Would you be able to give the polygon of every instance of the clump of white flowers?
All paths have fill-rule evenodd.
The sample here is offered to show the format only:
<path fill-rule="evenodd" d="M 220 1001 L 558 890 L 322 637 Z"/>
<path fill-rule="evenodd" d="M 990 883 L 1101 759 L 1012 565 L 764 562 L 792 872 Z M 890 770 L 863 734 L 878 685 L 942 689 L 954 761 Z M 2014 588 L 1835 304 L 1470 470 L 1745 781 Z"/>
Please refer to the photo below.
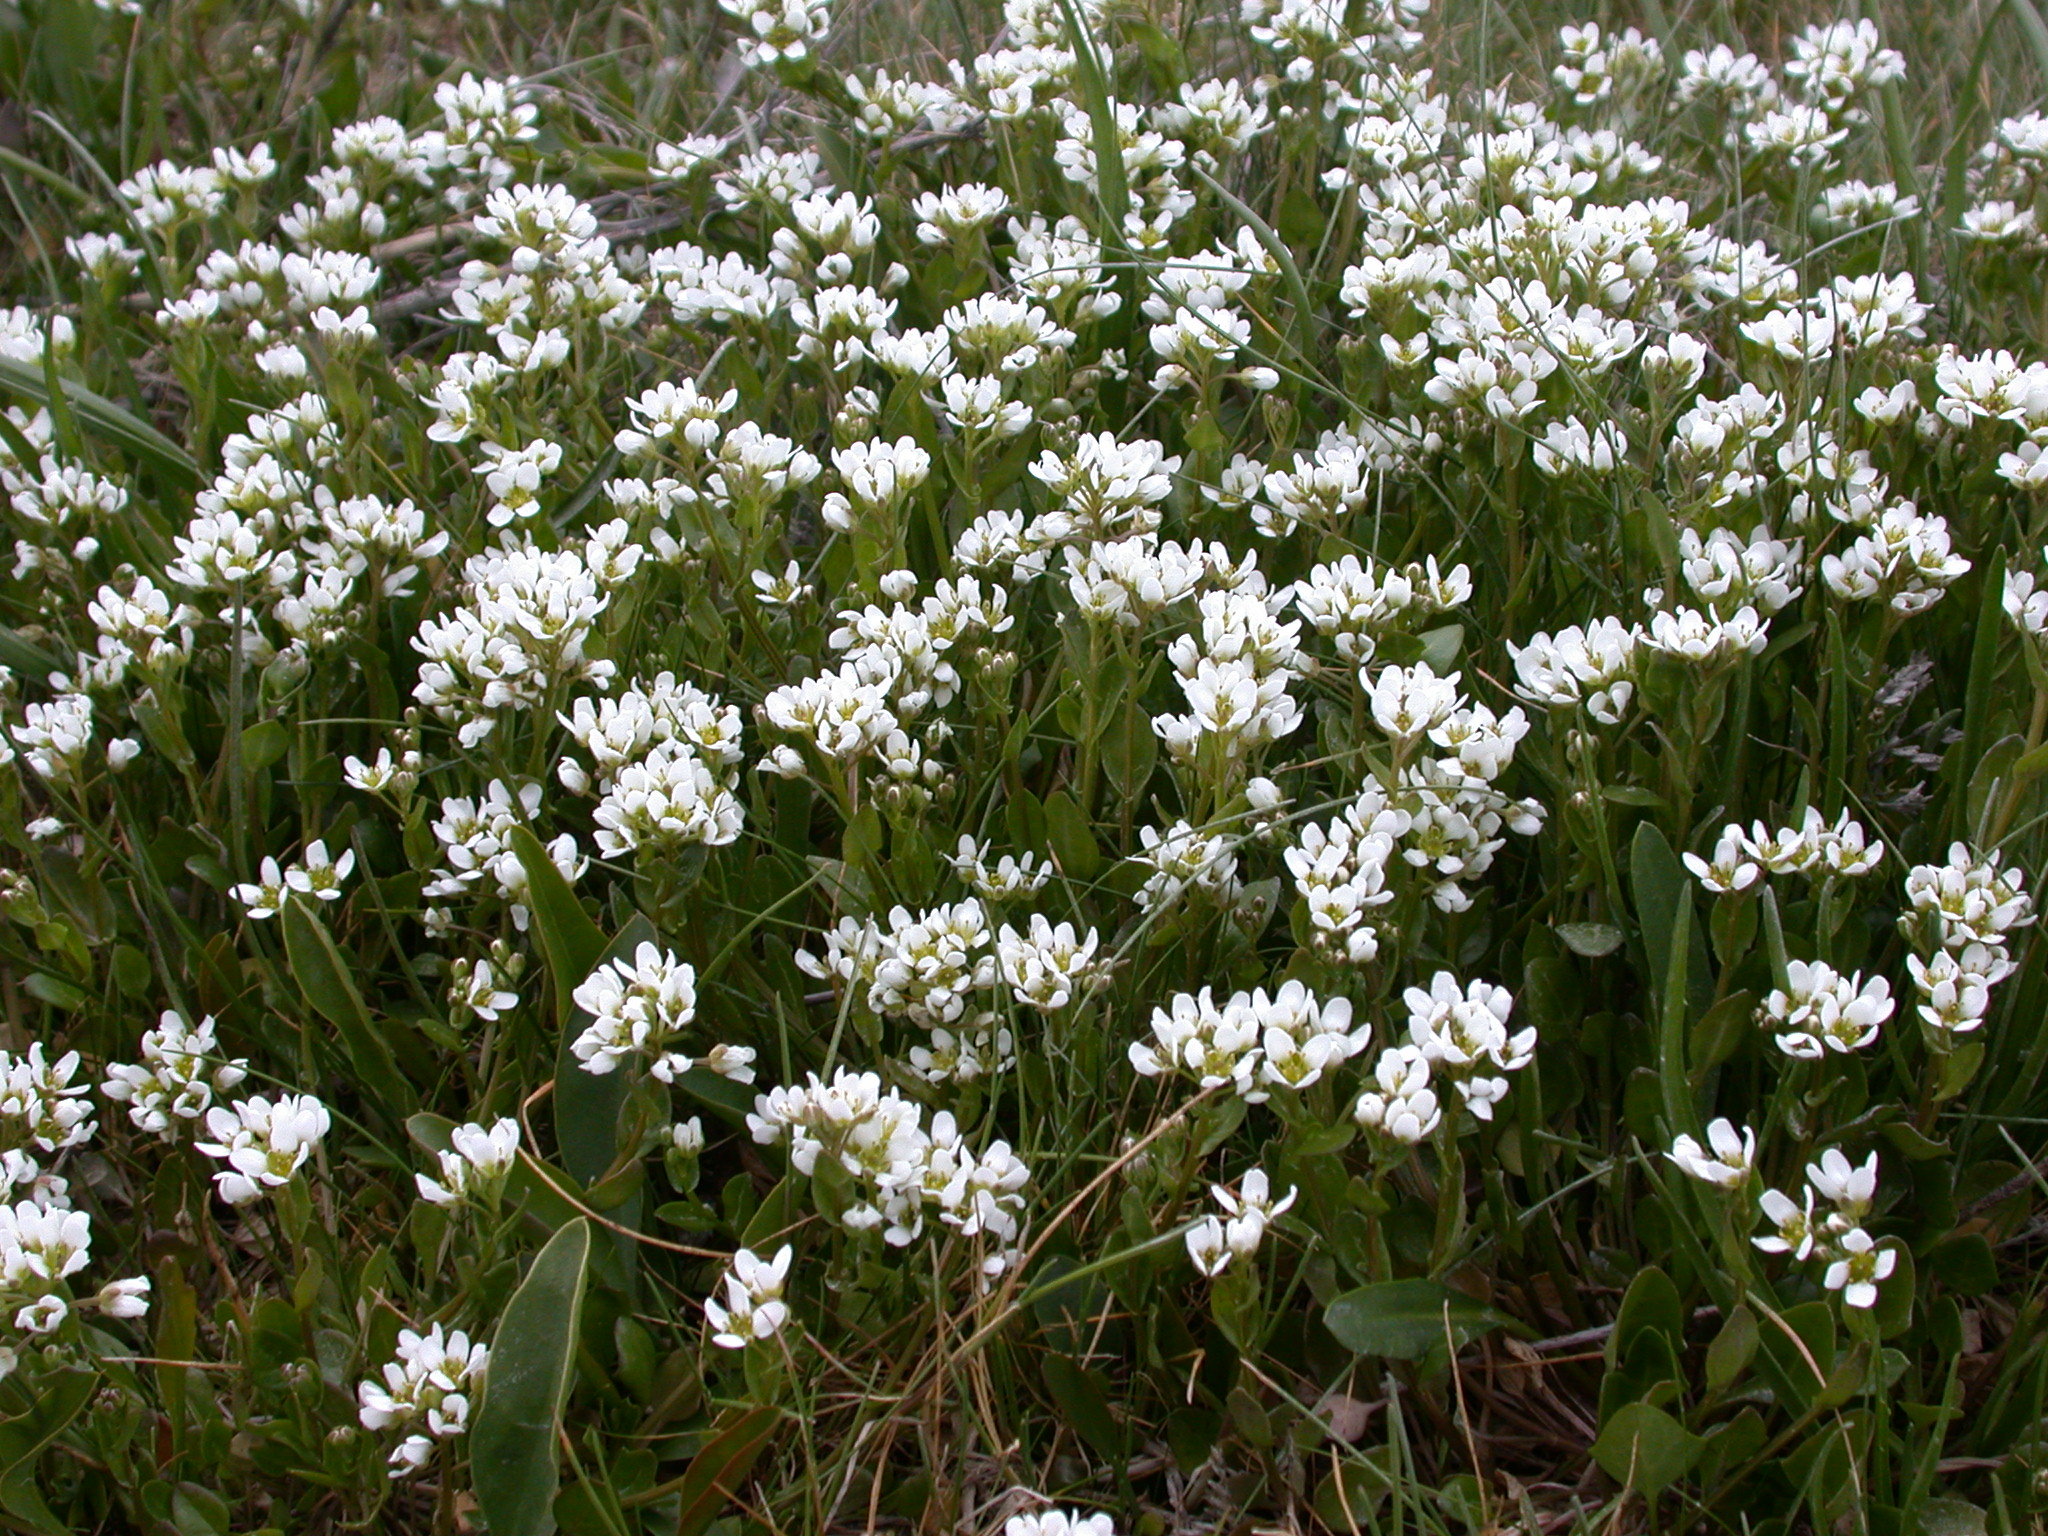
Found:
<path fill-rule="evenodd" d="M 2012 975 L 2016 965 L 2007 952 L 2016 930 L 2032 925 L 2036 914 L 2021 871 L 2004 865 L 1999 850 L 1980 858 L 1964 843 L 1951 845 L 1946 863 L 1914 866 L 1907 875 L 1905 889 L 1911 911 L 1900 919 L 1902 931 L 1931 952 L 1908 954 L 1908 965 L 1921 1000 L 1917 1012 L 1939 1047 L 1947 1049 L 1956 1037 L 1979 1030 L 1989 1010 L 1991 989 Z"/>
<path fill-rule="evenodd" d="M 620 1385 L 669 1408 L 675 1322 L 709 1325 L 685 1389 L 788 1416 L 793 1373 L 821 1426 L 867 1403 L 838 1378 L 876 1342 L 942 1368 L 904 1388 L 997 1460 L 1035 1444 L 1036 1389 L 957 1409 L 949 1329 L 978 1344 L 1074 1260 L 1166 1309 L 1185 1291 L 1244 1357 L 1210 1450 L 1188 1451 L 1220 1353 L 1158 1415 L 1108 1313 L 1076 1359 L 1132 1433 L 1166 1422 L 1174 1517 L 1225 1525 L 1243 1397 L 1272 1397 L 1258 1347 L 1332 1284 L 1442 1276 L 1541 1328 L 1582 1330 L 1655 1222 L 1607 1221 L 1602 1199 L 1705 1202 L 1731 1272 L 1780 1254 L 1860 1314 L 1903 1267 L 1853 1137 L 1879 1127 L 1931 1183 L 2025 1105 L 2008 1050 L 2030 1036 L 2042 737 L 2048 733 L 2048 378 L 2033 303 L 2048 249 L 2048 113 L 2018 113 L 1939 166 L 1874 20 L 1803 16 L 1763 53 L 1583 19 L 1541 29 L 1542 62 L 1502 81 L 1462 73 L 1427 0 L 1239 0 L 1177 30 L 1107 0 L 1002 0 L 972 42 L 876 67 L 867 20 L 828 0 L 719 0 L 703 59 L 659 62 L 661 121 L 619 122 L 564 75 L 355 83 L 398 113 L 160 157 L 149 147 L 32 271 L 37 298 L 0 301 L 0 506 L 11 551 L 1 624 L 0 1376 L 84 1365 L 148 1305 L 149 1281 L 80 1278 L 128 1230 L 205 1253 L 149 1373 L 107 1360 L 108 1392 L 157 1391 L 137 1422 L 204 1449 L 178 1369 L 239 1369 L 206 1318 L 305 1339 L 285 1387 L 337 1381 L 326 1339 L 421 1317 L 356 1390 L 360 1428 L 393 1432 L 392 1477 L 431 1470 L 441 1525 L 500 1521 L 458 1442 L 481 1410 L 488 1329 L 541 1222 L 590 1221 Z M 405 8 L 287 3 L 234 35 L 304 105 L 302 44 L 416 43 Z M 279 1410 L 269 1370 L 236 1400 L 233 1481 L 312 1429 L 313 1390 Z M 1013 1490 L 959 1516 L 1019 1536 L 1114 1536 L 1113 1523 Z M 1503 1222 L 1526 1191 L 1528 1216 L 1569 1197 L 1586 1222 L 1540 1278 Z M 905 1483 L 911 1440 L 833 1431 L 809 1449 Z M 139 57 L 184 57 L 157 8 L 100 0 Z M 534 49 L 511 16 L 450 19 L 449 48 Z M 751 1523 L 797 1525 L 788 1456 L 769 1453 Z M 1574 1075 L 1639 1077 L 1619 1120 L 1584 1108 Z M 584 1377 L 571 1440 L 617 1439 Z M 1150 1440 L 1118 1487 L 1151 1508 Z M 321 1519 L 262 1487 L 235 1506 Z"/>
<path fill-rule="evenodd" d="M 1150 1041 L 1134 1041 L 1127 1051 L 1132 1066 L 1144 1076 L 1183 1075 L 1205 1090 L 1226 1087 L 1250 1104 L 1266 1101 L 1276 1088 L 1299 1093 L 1370 1045 L 1371 1024 L 1353 1021 L 1352 1003 L 1344 997 L 1318 998 L 1298 980 L 1289 980 L 1270 995 L 1263 989 L 1235 993 L 1219 1005 L 1208 988 L 1174 997 L 1170 1005 L 1153 1010 Z"/>
<path fill-rule="evenodd" d="M 1512 1033 L 1507 1028 L 1514 1000 L 1506 988 L 1479 980 L 1462 986 L 1450 972 L 1437 972 L 1427 990 L 1410 986 L 1403 995 L 1409 1014 L 1409 1040 L 1435 1074 L 1452 1082 L 1466 1108 L 1483 1121 L 1492 1119 L 1494 1108 L 1509 1090 L 1508 1074 L 1522 1070 L 1532 1060 L 1538 1032 L 1532 1026 Z"/>
<path fill-rule="evenodd" d="M 127 1105 L 130 1120 L 138 1129 L 172 1141 L 207 1115 L 216 1094 L 227 1095 L 248 1076 L 248 1060 L 224 1056 L 217 1039 L 215 1019 L 206 1015 L 194 1026 L 175 1010 L 165 1010 L 158 1025 L 141 1036 L 141 1064 L 110 1064 L 102 1090 L 108 1098 Z"/>
<path fill-rule="evenodd" d="M 811 1074 L 804 1086 L 778 1088 L 758 1097 L 747 1122 L 756 1143 L 787 1145 L 792 1168 L 809 1178 L 823 1159 L 832 1159 L 853 1180 L 858 1199 L 837 1218 L 854 1232 L 878 1230 L 890 1246 L 906 1246 L 922 1234 L 928 1209 L 961 1236 L 983 1235 L 1006 1246 L 1017 1239 L 1029 1171 L 1004 1140 L 993 1141 L 978 1152 L 967 1146 L 951 1111 L 940 1111 L 926 1128 L 921 1107 L 882 1085 L 879 1075 L 839 1069 L 828 1083 Z M 1008 1264 L 1007 1249 L 998 1249 L 983 1260 L 992 1273 Z"/>
<path fill-rule="evenodd" d="M 501 1192 L 507 1175 L 517 1159 L 521 1138 L 519 1123 L 506 1116 L 488 1127 L 475 1123 L 456 1126 L 449 1134 L 449 1147 L 437 1153 L 439 1179 L 423 1174 L 414 1175 L 420 1197 L 434 1205 L 451 1207 L 466 1203 L 490 1206 Z"/>
<path fill-rule="evenodd" d="M 1777 1046 L 1788 1056 L 1805 1060 L 1820 1060 L 1827 1052 L 1844 1053 L 1861 1049 L 1872 1043 L 1895 1009 L 1888 982 L 1882 977 L 1864 978 L 1859 972 L 1844 976 L 1825 962 L 1788 961 L 1785 984 L 1766 995 L 1758 1015 L 1767 1028 L 1775 1029 Z"/>
<path fill-rule="evenodd" d="M 290 1183 L 320 1146 L 330 1127 L 331 1117 L 326 1105 L 310 1094 L 286 1094 L 274 1100 L 261 1095 L 226 1106 L 213 1106 L 205 1115 L 205 1132 L 211 1140 L 194 1142 L 197 1150 L 224 1165 L 213 1174 L 220 1198 L 232 1205 L 247 1205 Z"/>
<path fill-rule="evenodd" d="M 653 1078 L 667 1085 L 699 1065 L 741 1083 L 753 1081 L 754 1049 L 717 1044 L 695 1057 L 680 1048 L 685 1029 L 696 1018 L 696 970 L 651 942 L 641 942 L 630 959 L 620 958 L 600 964 L 573 992 L 574 1003 L 593 1020 L 571 1044 L 571 1051 L 587 1072 L 608 1074 L 629 1061 L 642 1061 Z"/>
<path fill-rule="evenodd" d="M 1183 1241 L 1196 1268 L 1207 1277 L 1219 1276 L 1234 1260 L 1254 1257 L 1271 1222 L 1294 1205 L 1298 1191 L 1292 1189 L 1275 1200 L 1268 1178 L 1262 1169 L 1253 1168 L 1244 1175 L 1236 1191 L 1217 1184 L 1210 1192 L 1223 1215 L 1206 1215 L 1189 1228 Z"/>
<path fill-rule="evenodd" d="M 1839 1292 L 1845 1305 L 1859 1309 L 1873 1308 L 1878 1298 L 1878 1286 L 1897 1269 L 1897 1248 L 1879 1246 L 1861 1224 L 1871 1212 L 1877 1192 L 1878 1159 L 1874 1153 L 1861 1165 L 1854 1164 L 1837 1148 L 1829 1148 L 1818 1162 L 1807 1166 L 1804 1196 L 1798 1201 L 1776 1189 L 1766 1189 L 1760 1197 L 1761 1212 L 1773 1230 L 1752 1240 L 1763 1252 L 1788 1254 L 1798 1260 L 1816 1259 L 1825 1265 L 1823 1282 L 1827 1290 Z M 1833 1207 L 1817 1214 L 1817 1203 Z"/>
<path fill-rule="evenodd" d="M 482 1388 L 491 1350 L 458 1329 L 445 1333 L 438 1322 L 422 1334 L 409 1328 L 399 1331 L 396 1356 L 382 1368 L 381 1380 L 364 1380 L 358 1386 L 359 1421 L 366 1430 L 397 1428 L 406 1432 L 389 1456 L 390 1476 L 397 1479 L 421 1471 L 432 1457 L 437 1443 L 467 1432 L 473 1400 Z"/>
<path fill-rule="evenodd" d="M 1021 1514 L 1009 1517 L 1004 1526 L 1002 1536 L 1116 1536 L 1116 1526 L 1107 1513 L 1084 1514 L 1079 1511 L 1048 1509 L 1041 1512 Z"/>

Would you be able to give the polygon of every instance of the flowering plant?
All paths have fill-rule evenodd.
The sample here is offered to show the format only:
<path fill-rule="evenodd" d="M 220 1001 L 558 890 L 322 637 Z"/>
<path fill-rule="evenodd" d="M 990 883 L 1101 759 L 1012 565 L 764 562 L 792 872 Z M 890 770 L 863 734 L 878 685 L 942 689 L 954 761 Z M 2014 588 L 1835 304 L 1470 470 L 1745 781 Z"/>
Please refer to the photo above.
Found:
<path fill-rule="evenodd" d="M 0 256 L 0 982 L 0 1513 L 22 1529 L 721 1532 L 907 1527 L 1034 1535 L 1236 1528 L 2033 1530 L 2048 1513 L 2047 1317 L 2036 1294 L 2048 1067 L 2035 904 L 2048 814 L 2048 361 L 2039 360 L 2048 124 L 2000 69 L 2007 33 L 2048 40 L 2026 0 L 1983 18 L 1969 78 L 1910 16 L 1803 21 L 1747 52 L 1730 17 L 1495 32 L 1424 0 L 1257 0 L 1197 9 L 1017 0 L 959 10 L 966 47 L 944 65 L 840 0 L 724 0 L 696 12 L 550 20 L 524 0 L 370 7 L 23 0 L 0 16 L 0 182 L 30 238 Z"/>

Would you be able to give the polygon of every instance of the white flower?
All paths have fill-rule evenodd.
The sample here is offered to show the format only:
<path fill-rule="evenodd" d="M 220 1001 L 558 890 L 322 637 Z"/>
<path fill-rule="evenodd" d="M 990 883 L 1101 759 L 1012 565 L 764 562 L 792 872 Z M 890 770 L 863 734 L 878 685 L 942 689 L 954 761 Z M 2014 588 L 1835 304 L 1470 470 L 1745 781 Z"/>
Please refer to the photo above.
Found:
<path fill-rule="evenodd" d="M 42 1335 L 54 1332 L 69 1317 L 70 1307 L 65 1298 L 53 1293 L 46 1293 L 19 1309 L 12 1318 L 14 1326 L 25 1333 Z"/>
<path fill-rule="evenodd" d="M 1870 1235 L 1860 1228 L 1853 1228 L 1836 1239 L 1839 1256 L 1830 1262 L 1823 1276 L 1826 1289 L 1842 1292 L 1844 1305 L 1866 1310 L 1876 1304 L 1879 1284 L 1895 1271 L 1898 1256 L 1895 1248 L 1877 1249 Z"/>
<path fill-rule="evenodd" d="M 1277 1201 L 1273 1199 L 1268 1178 L 1262 1169 L 1253 1168 L 1245 1174 L 1236 1192 L 1219 1185 L 1211 1185 L 1211 1194 L 1224 1214 L 1224 1240 L 1233 1257 L 1248 1259 L 1255 1254 L 1271 1221 L 1292 1207 L 1299 1192 L 1292 1188 Z"/>
<path fill-rule="evenodd" d="M 1731 1121 L 1721 1117 L 1710 1123 L 1707 1129 L 1710 1152 L 1689 1135 L 1679 1135 L 1666 1156 L 1690 1177 L 1725 1188 L 1733 1188 L 1745 1183 L 1754 1164 L 1756 1149 L 1756 1133 L 1747 1127 L 1738 1129 Z"/>
<path fill-rule="evenodd" d="M 1852 1221 L 1860 1220 L 1870 1209 L 1876 1194 L 1879 1156 L 1873 1152 L 1862 1165 L 1852 1164 L 1838 1148 L 1828 1148 L 1817 1163 L 1808 1165 L 1806 1172 L 1809 1183 L 1819 1197 L 1833 1202 L 1841 1215 Z"/>
<path fill-rule="evenodd" d="M 519 999 L 518 993 L 502 985 L 494 961 L 487 959 L 458 959 L 450 966 L 450 983 L 447 994 L 451 1021 L 459 1024 L 472 1017 L 493 1023 L 504 1013 L 517 1006 Z"/>
<path fill-rule="evenodd" d="M 485 516 L 492 527 L 505 527 L 516 520 L 529 519 L 540 513 L 538 493 L 545 477 L 561 466 L 563 454 L 560 445 L 537 438 L 518 450 L 490 442 L 480 445 L 485 460 L 473 471 L 485 480 L 487 489 L 496 499 Z"/>
<path fill-rule="evenodd" d="M 1768 1188 L 1759 1196 L 1762 1215 L 1773 1225 L 1770 1233 L 1751 1240 L 1759 1250 L 1772 1253 L 1787 1253 L 1802 1261 L 1811 1254 L 1820 1233 L 1814 1217 L 1814 1193 L 1809 1187 L 1805 1192 L 1802 1206 L 1780 1191 Z"/>
<path fill-rule="evenodd" d="M 326 901 L 336 901 L 341 895 L 341 885 L 355 867 L 355 852 L 345 849 L 338 859 L 330 859 L 324 840 L 315 840 L 306 846 L 301 861 L 285 870 L 284 879 L 288 889 Z"/>
<path fill-rule="evenodd" d="M 517 1156 L 521 1135 L 517 1120 L 506 1116 L 488 1128 L 475 1123 L 458 1126 L 450 1134 L 450 1148 L 437 1154 L 440 1176 L 436 1181 L 424 1174 L 415 1175 L 420 1198 L 437 1205 L 451 1207 L 470 1199 L 487 1202 L 494 1199 Z"/>
<path fill-rule="evenodd" d="M 1354 1120 L 1362 1127 L 1400 1146 L 1413 1146 L 1429 1138 L 1441 1121 L 1441 1110 L 1433 1088 L 1429 1060 L 1419 1047 L 1411 1046 L 1393 1047 L 1383 1052 L 1374 1067 L 1375 1088 L 1362 1093 L 1353 1109 Z"/>
<path fill-rule="evenodd" d="M 260 1095 L 227 1107 L 214 1106 L 206 1114 L 206 1131 L 214 1140 L 194 1143 L 198 1151 L 225 1164 L 214 1176 L 219 1195 L 230 1204 L 247 1204 L 288 1183 L 313 1153 L 329 1129 L 330 1117 L 326 1107 L 313 1095 L 284 1095 L 274 1102 Z"/>
<path fill-rule="evenodd" d="M 1689 852 L 1681 856 L 1685 865 L 1707 891 L 1724 895 L 1740 893 L 1762 878 L 1763 869 L 1748 856 L 1749 846 L 1739 825 L 1728 825 L 1721 833 L 1711 861 Z"/>
<path fill-rule="evenodd" d="M 1224 1223 L 1213 1214 L 1203 1217 L 1187 1229 L 1184 1240 L 1189 1256 L 1200 1274 L 1212 1278 L 1222 1273 L 1234 1256 L 1227 1239 Z"/>
<path fill-rule="evenodd" d="M 707 1319 L 713 1330 L 713 1343 L 722 1348 L 739 1349 L 777 1334 L 789 1318 L 789 1308 L 782 1298 L 793 1250 L 785 1243 L 772 1260 L 764 1260 L 744 1247 L 734 1254 L 730 1270 L 723 1279 L 725 1298 L 723 1305 L 714 1295 L 703 1303 Z"/>
<path fill-rule="evenodd" d="M 1765 1024 L 1777 1028 L 1776 1043 L 1785 1054 L 1799 1059 L 1819 1060 L 1828 1052 L 1844 1053 L 1862 1049 L 1876 1039 L 1882 1024 L 1891 1017 L 1895 1007 L 1886 978 L 1873 976 L 1866 982 L 1860 972 L 1845 977 L 1823 962 L 1788 961 L 1786 986 L 1768 993 L 1759 1010 Z"/>
<path fill-rule="evenodd" d="M 112 1318 L 131 1319 L 146 1315 L 149 1307 L 148 1296 L 153 1284 L 148 1277 L 133 1277 L 108 1282 L 87 1305 Z"/>

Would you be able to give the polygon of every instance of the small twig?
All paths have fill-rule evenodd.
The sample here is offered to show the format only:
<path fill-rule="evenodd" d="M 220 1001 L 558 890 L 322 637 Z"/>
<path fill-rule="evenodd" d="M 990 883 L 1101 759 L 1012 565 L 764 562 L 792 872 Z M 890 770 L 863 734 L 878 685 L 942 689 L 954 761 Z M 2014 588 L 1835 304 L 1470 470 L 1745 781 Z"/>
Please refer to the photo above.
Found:
<path fill-rule="evenodd" d="M 2020 1172 L 2000 1184 L 1965 1207 L 1960 1214 L 1963 1219 L 1969 1219 L 2002 1203 L 2032 1186 L 2038 1186 L 2048 1179 L 2048 1155 L 2044 1155 Z"/>
<path fill-rule="evenodd" d="M 380 262 L 407 257 L 433 248 L 441 243 L 444 239 L 471 232 L 474 226 L 472 221 L 465 219 L 451 221 L 424 227 L 371 247 L 367 254 L 375 261 Z"/>
<path fill-rule="evenodd" d="M 1615 1324 L 1607 1323 L 1559 1336 L 1530 1343 L 1523 1347 L 1540 1354 L 1574 1349 L 1588 1344 L 1603 1343 L 1614 1332 Z M 1693 1323 L 1721 1315 L 1717 1306 L 1706 1305 L 1695 1309 L 1691 1316 Z"/>

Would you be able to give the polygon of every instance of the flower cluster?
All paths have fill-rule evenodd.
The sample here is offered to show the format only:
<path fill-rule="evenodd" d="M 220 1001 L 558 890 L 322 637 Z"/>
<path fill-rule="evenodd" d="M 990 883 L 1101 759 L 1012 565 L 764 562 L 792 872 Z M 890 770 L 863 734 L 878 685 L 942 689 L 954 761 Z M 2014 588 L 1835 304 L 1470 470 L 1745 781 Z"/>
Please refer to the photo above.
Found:
<path fill-rule="evenodd" d="M 384 1366 L 381 1380 L 366 1380 L 358 1384 L 359 1421 L 366 1430 L 398 1428 L 406 1432 L 389 1457 L 390 1477 L 400 1478 L 421 1471 L 434 1454 L 435 1444 L 464 1434 L 469 1426 L 472 1397 L 482 1388 L 491 1350 L 458 1329 L 446 1334 L 437 1322 L 423 1335 L 409 1328 L 399 1332 L 396 1356 Z"/>
<path fill-rule="evenodd" d="M 993 1141 L 978 1153 L 965 1143 L 952 1112 L 940 1111 L 926 1128 L 920 1106 L 881 1085 L 880 1075 L 838 1069 L 828 1083 L 811 1074 L 804 1086 L 779 1088 L 758 1097 L 746 1123 L 756 1143 L 787 1145 L 792 1168 L 808 1177 L 817 1177 L 821 1162 L 831 1162 L 853 1182 L 854 1198 L 837 1217 L 852 1232 L 879 1230 L 890 1246 L 906 1246 L 921 1236 L 929 1208 L 947 1228 L 969 1237 L 983 1235 L 1006 1246 L 1017 1240 L 1029 1171 L 1004 1140 Z M 988 1273 L 998 1273 L 1009 1263 L 1006 1249 L 998 1249 L 984 1260 Z"/>
<path fill-rule="evenodd" d="M 2031 925 L 2036 915 L 2021 871 L 2003 866 L 1998 850 L 1980 859 L 1965 843 L 1952 844 L 1944 864 L 1918 865 L 1908 872 L 1905 889 L 1912 911 L 1900 921 L 1910 940 L 1933 941 L 1926 951 L 1907 956 L 1912 978 L 1922 1000 L 1917 1011 L 1940 1048 L 1947 1049 L 1957 1036 L 1978 1030 L 1989 1012 L 1991 989 L 2011 975 L 2016 967 L 2008 952 L 2015 930 Z"/>
<path fill-rule="evenodd" d="M 587 1072 L 610 1074 L 628 1061 L 643 1060 L 650 1075 L 665 1085 L 700 1065 L 742 1084 L 753 1081 L 753 1048 L 717 1044 L 696 1057 L 679 1049 L 685 1028 L 695 1019 L 697 1007 L 696 970 L 652 942 L 641 942 L 631 958 L 612 959 L 599 966 L 572 992 L 576 1007 L 592 1019 L 571 1044 L 571 1052 Z"/>
<path fill-rule="evenodd" d="M 1766 1189 L 1760 1197 L 1761 1212 L 1773 1230 L 1752 1240 L 1760 1250 L 1824 1263 L 1824 1287 L 1840 1293 L 1846 1306 L 1866 1310 L 1876 1304 L 1879 1286 L 1897 1267 L 1898 1253 L 1895 1247 L 1880 1247 L 1862 1226 L 1876 1200 L 1878 1161 L 1874 1153 L 1861 1165 L 1852 1164 L 1839 1149 L 1829 1148 L 1818 1163 L 1807 1165 L 1804 1195 L 1798 1201 L 1776 1189 Z M 1817 1214 L 1817 1201 L 1834 1207 Z"/>
<path fill-rule="evenodd" d="M 689 1399 L 816 1417 L 801 1479 L 764 1429 L 753 1523 L 787 1527 L 799 1485 L 879 1518 L 914 1437 L 873 1435 L 862 1348 L 943 1363 L 1022 1304 L 1057 1332 L 1099 1286 L 1044 1284 L 1071 1262 L 1209 1349 L 1163 1397 L 1119 1309 L 1076 1332 L 1075 1368 L 1145 1447 L 1178 1521 L 1240 1525 L 1237 1435 L 1258 1439 L 1303 1298 L 1428 1274 L 1572 1335 L 1695 1205 L 1722 1219 L 1720 1251 L 1670 1270 L 1695 1295 L 1757 1294 L 1757 1252 L 1788 1256 L 1859 1314 L 1904 1264 L 1854 1137 L 1881 1129 L 1948 1212 L 1991 1125 L 2024 1126 L 2048 688 L 2047 376 L 2030 301 L 2048 245 L 2048 114 L 2011 116 L 1939 166 L 1875 21 L 1801 17 L 1765 54 L 1575 19 L 1517 77 L 1473 78 L 1422 0 L 1242 0 L 1177 31 L 1103 0 L 1004 0 L 943 69 L 857 58 L 870 26 L 827 0 L 718 0 L 726 46 L 649 71 L 640 98 L 588 93 L 517 24 L 486 29 L 512 76 L 442 66 L 429 87 L 341 61 L 397 37 L 414 63 L 484 46 L 459 13 L 424 54 L 401 8 L 289 4 L 242 26 L 252 72 L 302 54 L 283 93 L 318 129 L 176 150 L 207 105 L 121 137 L 30 101 L 23 130 L 124 165 L 118 187 L 30 178 L 81 221 L 0 315 L 0 505 L 13 549 L 0 608 L 0 948 L 9 1030 L 0 1083 L 0 1376 L 101 1356 L 150 1286 L 78 1287 L 118 1234 L 206 1254 L 165 1333 L 199 1370 L 224 1318 L 259 1369 L 233 1381 L 233 1473 L 333 1491 L 357 1430 L 393 1431 L 392 1477 L 431 1470 L 441 1525 L 497 1521 L 491 1468 L 463 1468 L 493 1326 L 542 1226 L 599 1227 L 572 1440 L 611 1468 L 619 1414 L 590 1412 L 596 1364 L 654 1415 L 634 1443 L 698 1432 Z M 150 1402 L 81 1418 L 65 1452 L 124 1469 L 117 1419 L 208 1451 L 208 1402 L 108 1357 L 103 1379 Z M 919 1364 L 906 1386 L 1005 1477 L 1041 1394 L 995 1391 L 964 1417 Z M 962 1514 L 1019 1536 L 1113 1536 L 1109 1516 L 1035 1509 L 1023 1488 Z M 187 46 L 156 12 L 110 0 L 137 59 Z M 1971 1257 L 1916 1229 L 1919 1312 Z M 1853 1524 L 1774 1494 L 1772 1510 L 1701 1494 L 1731 1520 Z M 1782 1415 L 1782 1393 L 1696 1394 L 1678 1358 L 1672 1401 Z M 1933 1462 L 2007 1468 L 2028 1454 L 1986 1430 Z M 1348 1517 L 1359 1461 L 1296 1502 Z M 267 1485 L 235 1505 L 320 1523 Z M 1924 1488 L 1871 1495 L 1911 1524 Z"/>
<path fill-rule="evenodd" d="M 1328 1071 L 1368 1048 L 1372 1027 L 1363 1020 L 1354 1025 L 1352 1004 L 1344 997 L 1318 998 L 1298 980 L 1289 980 L 1269 996 L 1264 989 L 1236 993 L 1219 1005 L 1206 987 L 1197 994 L 1178 994 L 1169 1006 L 1153 1010 L 1151 1041 L 1134 1041 L 1127 1052 L 1132 1066 L 1143 1076 L 1184 1075 L 1205 1091 L 1226 1087 L 1248 1103 L 1265 1102 L 1276 1088 L 1298 1093 L 1321 1079 Z"/>

